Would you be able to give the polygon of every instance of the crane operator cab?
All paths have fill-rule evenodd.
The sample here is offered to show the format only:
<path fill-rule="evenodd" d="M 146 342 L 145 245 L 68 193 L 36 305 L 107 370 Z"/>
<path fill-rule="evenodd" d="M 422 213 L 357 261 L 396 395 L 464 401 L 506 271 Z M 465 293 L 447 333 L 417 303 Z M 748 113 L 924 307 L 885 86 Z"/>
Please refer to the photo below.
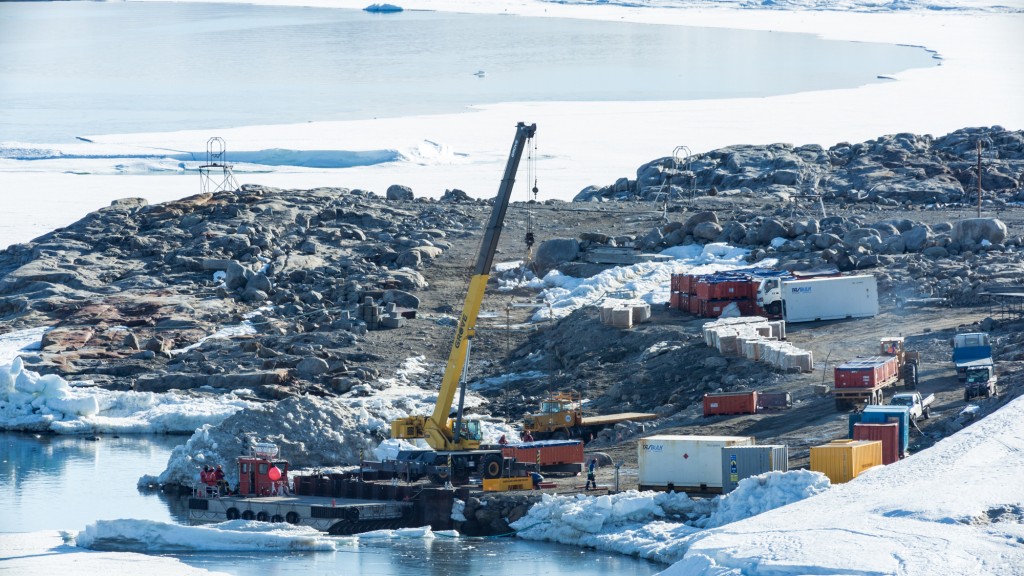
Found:
<path fill-rule="evenodd" d="M 483 436 L 480 421 L 476 420 L 463 420 L 459 426 L 457 433 L 457 437 L 462 440 L 474 440 L 478 442 L 482 442 Z M 455 422 L 450 420 L 449 425 L 455 431 Z"/>

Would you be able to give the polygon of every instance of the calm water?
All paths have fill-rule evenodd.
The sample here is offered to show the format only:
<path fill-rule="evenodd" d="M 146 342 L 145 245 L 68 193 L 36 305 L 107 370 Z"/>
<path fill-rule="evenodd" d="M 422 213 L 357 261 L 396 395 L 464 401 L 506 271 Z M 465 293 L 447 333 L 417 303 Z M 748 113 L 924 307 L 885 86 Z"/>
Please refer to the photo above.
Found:
<path fill-rule="evenodd" d="M 99 519 L 133 518 L 188 524 L 183 501 L 137 490 L 136 481 L 144 474 L 156 475 L 165 468 L 171 449 L 187 438 L 161 436 L 108 438 L 92 441 L 79 437 L 53 437 L 0 433 L 0 532 L 26 532 L 42 530 L 79 530 Z M 454 539 L 439 537 L 432 540 L 366 541 L 354 546 L 340 546 L 336 552 L 282 553 L 223 553 L 173 554 L 190 565 L 241 576 L 366 574 L 376 576 L 422 576 L 432 574 L 449 576 L 560 575 L 607 575 L 648 576 L 666 567 L 625 556 L 565 546 L 510 539 Z"/>
<path fill-rule="evenodd" d="M 86 135 L 177 130 L 458 111 L 471 104 L 517 101 L 582 101 L 661 100 L 759 96 L 862 85 L 908 68 L 936 65 L 928 53 L 919 48 L 822 40 L 811 35 L 555 19 L 415 12 L 382 15 L 350 10 L 238 5 L 110 2 L 0 2 L 0 141 L 59 142 Z"/>

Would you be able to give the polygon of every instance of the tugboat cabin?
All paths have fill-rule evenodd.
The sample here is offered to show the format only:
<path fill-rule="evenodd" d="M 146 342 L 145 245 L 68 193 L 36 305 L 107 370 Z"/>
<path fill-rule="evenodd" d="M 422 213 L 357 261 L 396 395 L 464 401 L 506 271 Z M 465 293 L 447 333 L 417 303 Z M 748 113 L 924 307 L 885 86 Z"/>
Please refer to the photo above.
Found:
<path fill-rule="evenodd" d="M 262 496 L 281 495 L 287 492 L 288 481 L 289 463 L 285 460 L 276 459 L 278 452 L 278 448 L 275 444 L 265 443 L 258 443 L 253 446 L 252 453 L 238 458 L 239 481 L 238 492 L 239 496 Z"/>

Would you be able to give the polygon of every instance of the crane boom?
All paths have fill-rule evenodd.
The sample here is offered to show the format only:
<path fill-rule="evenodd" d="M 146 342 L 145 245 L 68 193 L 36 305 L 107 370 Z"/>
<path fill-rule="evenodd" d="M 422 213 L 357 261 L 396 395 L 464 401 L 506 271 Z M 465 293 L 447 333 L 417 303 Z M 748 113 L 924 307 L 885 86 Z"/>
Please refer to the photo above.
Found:
<path fill-rule="evenodd" d="M 434 450 L 471 450 L 479 448 L 480 442 L 479 434 L 456 434 L 449 419 L 451 409 L 467 359 L 470 340 L 474 334 L 478 314 L 480 310 L 491 268 L 504 222 L 519 164 L 528 140 L 534 136 L 537 125 L 520 122 L 516 128 L 516 132 L 504 173 L 485 232 L 454 337 L 435 407 L 431 417 L 412 416 L 392 422 L 392 438 L 424 438 Z M 461 424 L 461 412 L 458 419 Z"/>

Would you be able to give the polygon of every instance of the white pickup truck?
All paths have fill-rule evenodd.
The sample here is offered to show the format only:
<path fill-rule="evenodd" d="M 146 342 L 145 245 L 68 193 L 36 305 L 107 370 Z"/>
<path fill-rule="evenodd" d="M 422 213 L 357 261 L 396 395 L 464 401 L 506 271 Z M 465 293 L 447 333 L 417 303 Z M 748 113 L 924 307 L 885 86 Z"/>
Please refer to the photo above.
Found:
<path fill-rule="evenodd" d="M 934 402 L 935 398 L 934 394 L 930 394 L 926 397 L 922 397 L 921 393 L 917 392 L 898 393 L 892 397 L 889 403 L 891 405 L 901 405 L 909 407 L 911 418 L 916 421 L 920 418 L 928 419 L 930 416 L 930 405 Z"/>

